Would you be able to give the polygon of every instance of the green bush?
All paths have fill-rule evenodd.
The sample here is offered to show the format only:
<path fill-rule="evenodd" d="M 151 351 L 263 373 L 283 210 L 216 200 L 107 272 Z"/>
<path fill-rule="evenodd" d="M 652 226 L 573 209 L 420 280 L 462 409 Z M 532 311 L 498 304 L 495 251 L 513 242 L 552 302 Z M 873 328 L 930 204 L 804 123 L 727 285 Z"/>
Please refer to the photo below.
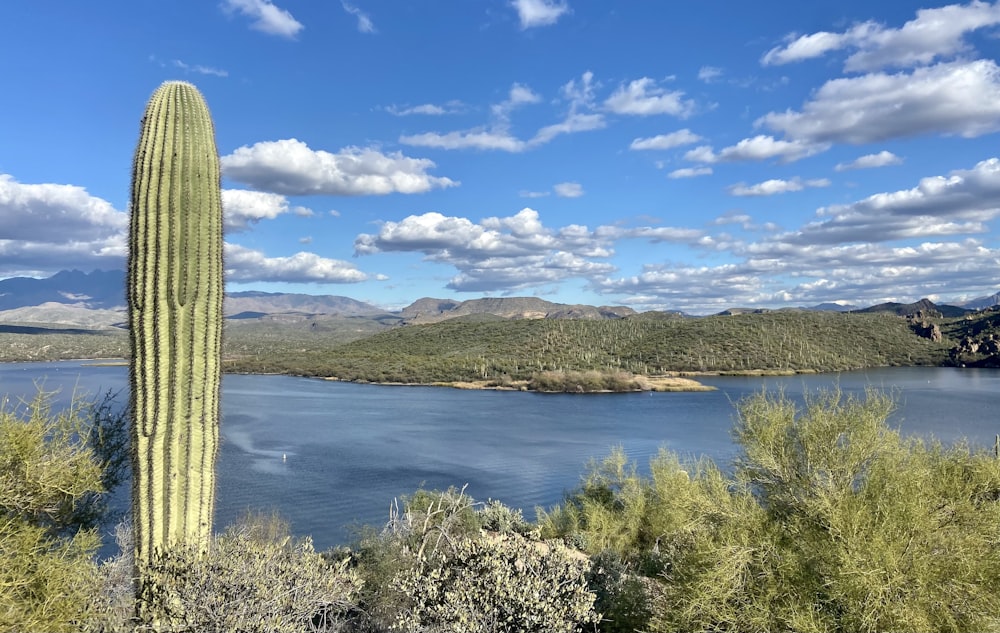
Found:
<path fill-rule="evenodd" d="M 616 569 L 606 561 L 620 560 L 621 571 L 590 579 L 605 613 L 628 609 L 628 603 L 650 606 L 649 631 L 739 631 L 999 631 L 1000 619 L 1000 459 L 964 445 L 948 446 L 902 437 L 885 423 L 894 405 L 890 397 L 873 391 L 862 397 L 845 396 L 837 390 L 810 395 L 802 410 L 782 394 L 760 394 L 738 403 L 734 437 L 742 449 L 730 476 L 708 461 L 685 465 L 664 450 L 651 461 L 649 476 L 640 475 L 620 449 L 592 466 L 582 486 L 561 506 L 538 514 L 542 536 L 559 536 L 582 544 L 595 558 L 595 569 Z M 611 616 L 604 630 L 618 630 Z M 625 590 L 621 582 L 637 580 Z"/>
<path fill-rule="evenodd" d="M 74 631 L 88 618 L 90 590 L 96 578 L 96 568 L 92 559 L 99 545 L 95 526 L 102 493 L 102 462 L 94 451 L 92 408 L 78 398 L 64 411 L 56 413 L 51 409 L 52 395 L 40 391 L 33 400 L 23 404 L 19 413 L 6 399 L 0 405 L 0 631 Z"/>

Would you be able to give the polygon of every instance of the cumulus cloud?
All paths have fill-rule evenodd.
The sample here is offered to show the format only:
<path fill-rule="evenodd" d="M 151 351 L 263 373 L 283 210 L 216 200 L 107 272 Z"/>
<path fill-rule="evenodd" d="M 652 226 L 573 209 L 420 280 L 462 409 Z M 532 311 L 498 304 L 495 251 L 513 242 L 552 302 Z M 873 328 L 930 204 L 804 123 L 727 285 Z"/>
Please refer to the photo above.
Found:
<path fill-rule="evenodd" d="M 902 164 L 903 160 L 898 156 L 886 150 L 873 154 L 869 154 L 861 156 L 852 161 L 844 163 L 839 163 L 835 166 L 835 170 L 839 172 L 851 170 L 877 168 L 887 166 Z"/>
<path fill-rule="evenodd" d="M 105 200 L 91 195 L 82 187 L 53 183 L 35 184 L 20 183 L 9 174 L 0 174 L 0 258 L 3 274 L 51 272 L 54 261 L 62 268 L 75 267 L 83 269 L 97 267 L 111 268 L 124 265 L 128 217 Z"/>
<path fill-rule="evenodd" d="M 704 139 L 702 137 L 685 128 L 674 132 L 643 138 L 637 138 L 633 140 L 630 146 L 630 150 L 664 150 L 695 143 Z"/>
<path fill-rule="evenodd" d="M 832 183 L 827 179 L 821 179 L 803 180 L 799 178 L 794 178 L 790 180 L 772 179 L 753 185 L 748 185 L 741 183 L 729 187 L 728 192 L 734 196 L 768 196 L 790 192 L 800 191 L 806 188 L 827 187 Z"/>
<path fill-rule="evenodd" d="M 694 109 L 694 102 L 690 100 L 685 100 L 683 91 L 669 91 L 658 86 L 654 79 L 643 77 L 620 86 L 605 100 L 604 105 L 609 111 L 618 114 L 645 116 L 667 114 L 683 118 L 690 116 Z"/>
<path fill-rule="evenodd" d="M 368 15 L 356 6 L 342 0 L 342 8 L 348 13 L 354 16 L 357 20 L 357 28 L 359 32 L 366 33 L 374 33 L 376 30 L 372 21 Z"/>
<path fill-rule="evenodd" d="M 270 0 L 224 0 L 222 6 L 230 12 L 237 12 L 252 19 L 251 28 L 270 34 L 293 39 L 305 27 L 293 17 L 291 13 L 274 5 Z"/>
<path fill-rule="evenodd" d="M 992 59 L 968 62 L 949 62 L 895 74 L 875 73 L 858 77 L 834 79 L 825 83 L 799 111 L 772 112 L 757 120 L 756 125 L 782 132 L 788 137 L 802 143 L 823 143 L 836 142 L 863 144 L 927 134 L 957 135 L 969 138 L 1000 130 L 1000 69 Z"/>
<path fill-rule="evenodd" d="M 668 173 L 667 177 L 673 179 L 680 179 L 697 177 L 711 175 L 713 171 L 712 167 L 704 167 L 684 168 L 679 168 Z"/>
<path fill-rule="evenodd" d="M 226 231 L 235 233 L 247 231 L 255 224 L 264 219 L 273 219 L 283 214 L 291 212 L 297 215 L 306 216 L 312 215 L 312 211 L 303 207 L 291 207 L 287 198 L 283 195 L 265 192 L 247 190 L 226 189 L 222 190 L 222 201 L 224 213 L 224 222 Z"/>
<path fill-rule="evenodd" d="M 328 283 L 355 283 L 367 280 L 368 276 L 348 262 L 325 258 L 313 253 L 301 252 L 285 257 L 268 257 L 262 252 L 234 244 L 226 243 L 225 249 L 226 280 L 244 283 L 253 282 L 280 282 L 301 283 L 305 282 Z"/>
<path fill-rule="evenodd" d="M 909 67 L 929 64 L 937 60 L 952 58 L 971 49 L 964 37 L 974 31 L 1000 24 L 1000 3 L 991 3 L 975 0 L 966 5 L 955 4 L 937 8 L 918 10 L 915 17 L 896 30 L 870 21 L 858 24 L 840 33 L 822 32 L 799 36 L 790 36 L 786 44 L 769 50 L 760 61 L 765 65 L 779 65 L 818 57 L 835 50 L 848 49 L 855 51 L 845 61 L 845 70 L 864 72 L 890 67 Z"/>
<path fill-rule="evenodd" d="M 517 11 L 522 29 L 527 29 L 554 24 L 560 18 L 571 10 L 566 0 L 512 0 L 510 4 Z"/>
<path fill-rule="evenodd" d="M 989 158 L 970 168 L 921 179 L 913 188 L 876 194 L 849 204 L 820 208 L 816 218 L 795 230 L 780 232 L 767 227 L 753 227 L 748 215 L 734 211 L 715 220 L 712 225 L 741 224 L 745 230 L 767 229 L 767 235 L 754 242 L 735 241 L 724 234 L 688 240 L 686 244 L 728 254 L 734 261 L 719 265 L 695 266 L 683 264 L 649 263 L 636 275 L 592 281 L 595 290 L 611 295 L 631 297 L 630 303 L 650 309 L 682 309 L 701 314 L 736 306 L 806 305 L 844 299 L 854 303 L 871 304 L 886 301 L 913 301 L 927 295 L 950 294 L 952 288 L 981 289 L 983 294 L 994 292 L 1000 271 L 1000 249 L 988 247 L 974 236 L 989 232 L 989 224 L 1000 217 L 1000 158 Z"/>
<path fill-rule="evenodd" d="M 782 162 L 791 162 L 825 151 L 829 145 L 799 141 L 780 140 L 768 135 L 759 135 L 754 137 L 741 140 L 735 145 L 727 147 L 716 153 L 711 146 L 700 146 L 688 151 L 685 155 L 685 160 L 710 164 L 719 163 L 765 160 L 775 158 Z"/>
<path fill-rule="evenodd" d="M 571 182 L 557 183 L 553 188 L 557 196 L 567 198 L 576 198 L 584 195 L 583 187 L 579 183 Z"/>
<path fill-rule="evenodd" d="M 304 143 L 295 139 L 286 139 L 240 147 L 231 154 L 221 158 L 222 171 L 226 177 L 260 190 L 287 195 L 383 195 L 393 193 L 413 194 L 460 184 L 448 178 L 431 176 L 427 172 L 436 165 L 428 159 L 409 158 L 398 152 L 386 154 L 372 148 L 348 147 L 335 154 L 320 150 L 313 150 Z"/>
<path fill-rule="evenodd" d="M 539 286 L 571 278 L 593 279 L 614 272 L 614 266 L 605 260 L 612 255 L 614 242 L 623 239 L 642 239 L 654 242 L 687 242 L 701 238 L 701 232 L 685 228 L 600 226 L 592 230 L 583 225 L 569 225 L 557 229 L 544 226 L 537 211 L 526 207 L 513 216 L 484 218 L 481 222 L 435 213 L 409 216 L 398 222 L 384 222 L 376 234 L 360 234 L 355 241 L 355 254 L 362 255 L 389 252 L 420 252 L 429 260 L 454 266 L 458 271 L 447 287 L 462 291 L 510 291 Z"/>

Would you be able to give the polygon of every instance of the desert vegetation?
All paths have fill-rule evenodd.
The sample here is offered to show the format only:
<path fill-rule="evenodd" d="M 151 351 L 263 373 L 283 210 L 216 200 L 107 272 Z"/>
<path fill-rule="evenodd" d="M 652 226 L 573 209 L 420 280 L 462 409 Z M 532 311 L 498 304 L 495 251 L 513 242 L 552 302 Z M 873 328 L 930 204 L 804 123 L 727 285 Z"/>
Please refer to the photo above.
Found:
<path fill-rule="evenodd" d="M 605 320 L 457 318 L 432 324 L 382 327 L 362 318 L 317 321 L 314 326 L 238 320 L 226 322 L 222 348 L 224 372 L 279 373 L 385 383 L 491 382 L 495 384 L 531 381 L 544 372 L 623 372 L 637 376 L 703 372 L 728 373 L 831 371 L 890 366 L 995 365 L 1000 335 L 1000 312 L 987 311 L 959 317 L 929 319 L 942 335 L 938 341 L 919 334 L 912 321 L 890 313 L 844 313 L 797 311 L 779 311 L 690 318 L 657 318 L 651 313 Z M 0 360 L 14 361 L 128 357 L 130 347 L 127 334 L 122 329 L 78 330 L 49 326 L 4 326 L 0 328 Z"/>
<path fill-rule="evenodd" d="M 631 462 L 620 448 L 588 466 L 579 486 L 558 507 L 539 509 L 532 519 L 497 502 L 477 502 L 460 489 L 417 491 L 395 503 L 385 525 L 363 528 L 351 545 L 317 553 L 308 537 L 295 537 L 281 517 L 252 513 L 213 536 L 207 552 L 182 546 L 161 551 L 148 568 L 169 591 L 142 595 L 151 600 L 170 597 L 164 605 L 178 631 L 599 631 L 1000 631 L 1000 461 L 992 450 L 902 437 L 885 423 L 894 401 L 881 391 L 849 397 L 835 391 L 812 393 L 801 407 L 779 393 L 760 393 L 736 404 L 733 432 L 741 451 L 733 463 L 686 462 L 664 449 L 645 467 Z M 133 550 L 128 523 L 118 529 L 122 554 L 100 564 L 93 559 L 99 540 L 103 493 L 122 479 L 124 417 L 104 401 L 53 411 L 44 392 L 31 402 L 5 405 L 0 427 L 0 631 L 148 631 L 136 618 Z"/>

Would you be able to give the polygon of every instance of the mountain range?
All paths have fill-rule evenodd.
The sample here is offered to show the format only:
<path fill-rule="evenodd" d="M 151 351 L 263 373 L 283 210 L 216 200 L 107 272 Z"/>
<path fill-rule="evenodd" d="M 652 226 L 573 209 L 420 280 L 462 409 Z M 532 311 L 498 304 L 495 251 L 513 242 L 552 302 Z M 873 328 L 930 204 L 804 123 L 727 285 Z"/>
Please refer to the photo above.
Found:
<path fill-rule="evenodd" d="M 431 298 L 418 299 L 401 311 L 393 312 L 344 296 L 244 291 L 227 293 L 224 305 L 225 317 L 236 320 L 305 321 L 328 318 L 363 317 L 390 323 L 418 324 L 435 322 L 458 317 L 473 318 L 478 315 L 496 318 L 598 319 L 620 318 L 636 314 L 636 310 L 621 306 L 597 306 L 560 304 L 533 297 L 482 298 L 463 301 Z M 120 270 L 86 272 L 73 270 L 60 272 L 48 278 L 18 277 L 0 280 L 0 322 L 64 324 L 86 327 L 121 326 L 125 321 L 125 272 Z M 985 308 L 1000 304 L 1000 292 L 955 306 L 936 304 L 925 299 L 912 304 L 887 303 L 862 309 L 852 305 L 829 303 L 799 309 L 872 312 L 892 312 L 903 316 L 914 315 L 919 311 L 928 316 L 958 316 L 972 310 Z M 769 311 L 749 308 L 731 308 L 723 314 Z"/>

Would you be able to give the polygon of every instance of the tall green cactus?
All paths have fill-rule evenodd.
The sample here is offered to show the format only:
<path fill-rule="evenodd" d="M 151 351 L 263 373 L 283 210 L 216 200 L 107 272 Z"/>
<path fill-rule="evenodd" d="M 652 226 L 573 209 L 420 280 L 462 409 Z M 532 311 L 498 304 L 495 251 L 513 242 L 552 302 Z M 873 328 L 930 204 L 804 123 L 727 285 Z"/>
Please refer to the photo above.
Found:
<path fill-rule="evenodd" d="M 136 562 L 140 566 L 151 561 L 157 551 L 179 544 L 206 548 L 211 534 L 215 492 L 215 470 L 219 433 L 223 280 L 222 217 L 219 162 L 209 110 L 199 91 L 189 83 L 172 81 L 160 85 L 147 104 L 133 163 L 127 292 L 132 353 L 130 376 L 132 410 L 133 514 Z"/>

